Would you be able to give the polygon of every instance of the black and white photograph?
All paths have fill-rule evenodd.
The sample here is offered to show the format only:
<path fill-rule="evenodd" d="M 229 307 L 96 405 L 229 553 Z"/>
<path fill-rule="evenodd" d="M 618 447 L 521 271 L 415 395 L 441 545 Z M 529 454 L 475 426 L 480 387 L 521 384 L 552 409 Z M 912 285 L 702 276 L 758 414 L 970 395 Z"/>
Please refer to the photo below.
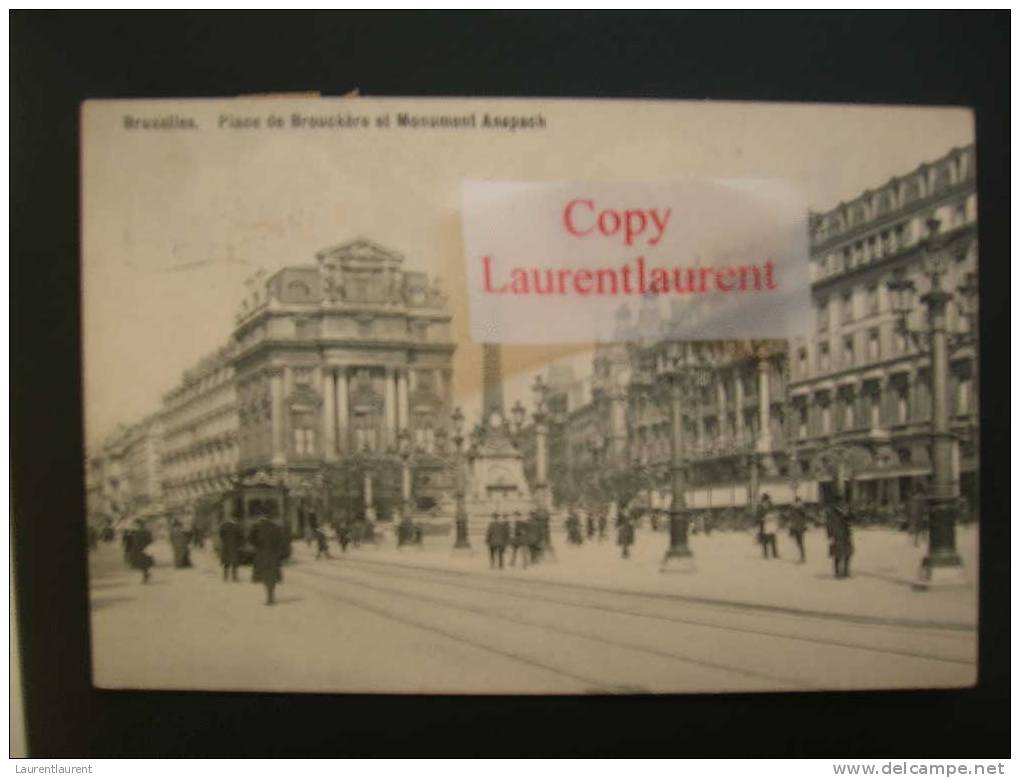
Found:
<path fill-rule="evenodd" d="M 647 101 L 318 98 L 269 97 L 226 100 L 91 100 L 82 105 L 82 319 L 87 553 L 93 684 L 100 689 L 535 695 L 696 693 L 964 688 L 976 683 L 980 503 L 977 169 L 973 113 L 964 108 Z"/>

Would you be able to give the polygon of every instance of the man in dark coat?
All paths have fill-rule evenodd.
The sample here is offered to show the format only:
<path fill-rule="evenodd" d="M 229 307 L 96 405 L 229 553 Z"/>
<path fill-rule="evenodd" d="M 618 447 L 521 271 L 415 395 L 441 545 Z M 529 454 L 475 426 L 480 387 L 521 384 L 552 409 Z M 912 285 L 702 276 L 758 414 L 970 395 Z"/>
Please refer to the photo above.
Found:
<path fill-rule="evenodd" d="M 529 514 L 529 518 L 527 522 L 527 530 L 528 546 L 530 553 L 530 560 L 532 564 L 536 564 L 541 561 L 542 552 L 544 543 L 544 535 L 541 521 L 537 513 L 533 511 Z"/>
<path fill-rule="evenodd" d="M 796 497 L 793 505 L 790 510 L 789 516 L 788 529 L 790 535 L 794 540 L 800 555 L 799 562 L 803 564 L 806 560 L 804 541 L 804 536 L 808 526 L 808 517 L 800 497 Z"/>
<path fill-rule="evenodd" d="M 523 567 L 527 569 L 530 552 L 530 534 L 526 523 L 521 517 L 520 512 L 515 512 L 513 526 L 511 566 L 515 566 L 519 551 L 520 553 Z"/>
<path fill-rule="evenodd" d="M 237 582 L 237 571 L 240 561 L 240 553 L 243 540 L 243 534 L 240 524 L 233 518 L 228 516 L 219 526 L 220 548 L 220 555 L 223 568 L 223 580 L 227 582 L 229 573 L 230 580 Z"/>
<path fill-rule="evenodd" d="M 144 584 L 150 580 L 150 570 L 154 563 L 154 558 L 144 550 L 153 542 L 153 537 L 143 521 L 138 519 L 134 530 L 130 533 L 129 548 L 129 560 L 132 567 L 142 571 Z"/>
<path fill-rule="evenodd" d="M 190 554 L 188 549 L 189 539 L 180 521 L 175 519 L 171 524 L 170 535 L 170 539 L 173 552 L 174 566 L 176 569 L 191 568 Z"/>
<path fill-rule="evenodd" d="M 276 585 L 282 581 L 282 560 L 287 556 L 288 544 L 284 534 L 286 529 L 278 522 L 262 516 L 251 527 L 251 542 L 255 549 L 253 565 L 253 581 L 263 583 L 267 594 L 266 605 L 275 604 L 274 594 Z"/>
<path fill-rule="evenodd" d="M 580 519 L 575 509 L 571 508 L 565 521 L 568 537 L 568 542 L 575 545 L 581 545 L 584 541 L 580 529 Z"/>
<path fill-rule="evenodd" d="M 486 543 L 488 547 L 490 556 L 490 568 L 495 568 L 498 562 L 499 569 L 504 569 L 505 549 L 509 543 L 509 525 L 503 521 L 498 513 L 493 513 L 491 520 L 486 531 Z"/>
<path fill-rule="evenodd" d="M 621 547 L 621 557 L 625 559 L 629 558 L 631 545 L 633 545 L 635 536 L 633 524 L 629 518 L 621 511 L 618 521 L 617 542 Z"/>
<path fill-rule="evenodd" d="M 337 526 L 336 532 L 338 541 L 341 547 L 342 552 L 346 553 L 347 549 L 351 542 L 352 538 L 352 532 L 350 524 L 348 521 L 341 521 Z"/>
<path fill-rule="evenodd" d="M 854 550 L 852 539 L 852 516 L 849 504 L 844 496 L 838 496 L 829 511 L 827 518 L 827 532 L 830 542 L 830 555 L 833 559 L 835 578 L 849 578 L 849 562 Z"/>

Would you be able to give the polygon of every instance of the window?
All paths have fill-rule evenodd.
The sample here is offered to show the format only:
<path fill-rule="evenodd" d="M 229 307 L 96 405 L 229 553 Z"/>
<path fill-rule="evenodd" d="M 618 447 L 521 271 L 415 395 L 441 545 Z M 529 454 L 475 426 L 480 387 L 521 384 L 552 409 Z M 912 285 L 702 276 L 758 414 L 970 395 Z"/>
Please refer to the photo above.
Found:
<path fill-rule="evenodd" d="M 904 354 L 907 350 L 907 345 L 906 334 L 898 329 L 896 329 L 893 336 L 894 350 L 896 354 Z"/>
<path fill-rule="evenodd" d="M 843 338 L 843 366 L 848 367 L 854 365 L 854 344 L 852 335 L 849 335 Z"/>
<path fill-rule="evenodd" d="M 831 420 L 830 407 L 827 403 L 822 405 L 820 409 L 821 425 L 821 432 L 824 436 L 830 434 L 831 428 Z"/>
<path fill-rule="evenodd" d="M 908 386 L 902 385 L 897 388 L 896 392 L 897 424 L 906 424 L 909 420 L 909 403 Z"/>
<path fill-rule="evenodd" d="M 866 297 L 867 315 L 876 315 L 879 311 L 879 293 L 877 284 L 871 284 L 866 291 Z"/>
<path fill-rule="evenodd" d="M 798 408 L 798 438 L 803 439 L 807 437 L 807 407 L 803 405 Z"/>
<path fill-rule="evenodd" d="M 966 223 L 966 205 L 965 201 L 958 202 L 954 208 L 953 221 L 954 226 L 960 226 Z"/>
<path fill-rule="evenodd" d="M 880 346 L 879 333 L 878 329 L 870 329 L 868 337 L 868 357 L 870 361 L 878 361 L 880 358 Z"/>
<path fill-rule="evenodd" d="M 852 394 L 849 393 L 844 396 L 843 409 L 843 422 L 845 430 L 850 430 L 854 428 L 855 421 L 854 416 L 854 398 Z"/>
<path fill-rule="evenodd" d="M 295 453 L 298 455 L 314 455 L 315 451 L 315 430 L 307 427 L 296 427 L 294 430 L 294 441 Z"/>
<path fill-rule="evenodd" d="M 853 321 L 853 301 L 852 292 L 843 293 L 841 300 L 841 319 L 842 323 L 848 323 Z"/>
<path fill-rule="evenodd" d="M 807 374 L 807 349 L 802 347 L 798 349 L 797 359 L 798 369 L 798 373 L 801 377 Z"/>
<path fill-rule="evenodd" d="M 870 429 L 879 429 L 881 426 L 881 421 L 880 414 L 881 410 L 880 395 L 878 391 L 874 391 L 870 396 Z"/>
<path fill-rule="evenodd" d="M 829 327 L 829 305 L 827 300 L 824 299 L 819 301 L 817 311 L 817 323 L 819 331 L 827 331 Z"/>
<path fill-rule="evenodd" d="M 828 371 L 830 368 L 830 362 L 829 343 L 821 343 L 819 346 L 819 367 L 821 371 Z"/>
<path fill-rule="evenodd" d="M 866 260 L 872 260 L 878 258 L 878 250 L 875 236 L 870 236 L 867 240 Z"/>
<path fill-rule="evenodd" d="M 957 386 L 957 395 L 956 412 L 959 416 L 970 412 L 971 382 L 971 378 L 961 376 L 958 381 Z"/>

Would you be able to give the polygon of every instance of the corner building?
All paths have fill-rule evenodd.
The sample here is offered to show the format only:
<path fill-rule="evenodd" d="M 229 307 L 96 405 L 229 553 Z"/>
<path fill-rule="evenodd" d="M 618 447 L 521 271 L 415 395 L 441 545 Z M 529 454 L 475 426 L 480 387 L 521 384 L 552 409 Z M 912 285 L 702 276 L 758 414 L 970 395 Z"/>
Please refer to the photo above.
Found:
<path fill-rule="evenodd" d="M 442 440 L 452 408 L 452 334 L 445 296 L 423 273 L 403 269 L 404 257 L 367 240 L 358 240 L 319 252 L 314 265 L 286 267 L 267 279 L 255 279 L 239 312 L 233 336 L 236 351 L 232 363 L 236 384 L 238 416 L 238 474 L 242 477 L 264 471 L 286 483 L 293 494 L 323 494 L 322 486 L 308 487 L 315 479 L 357 463 L 360 475 L 332 487 L 349 505 L 373 503 L 392 488 L 392 480 L 384 476 L 393 469 L 400 439 L 405 438 L 415 479 L 416 510 L 430 508 L 440 501 L 449 469 L 441 458 Z M 290 526 L 300 528 L 299 501 L 291 501 Z M 381 506 L 380 519 L 393 511 Z"/>

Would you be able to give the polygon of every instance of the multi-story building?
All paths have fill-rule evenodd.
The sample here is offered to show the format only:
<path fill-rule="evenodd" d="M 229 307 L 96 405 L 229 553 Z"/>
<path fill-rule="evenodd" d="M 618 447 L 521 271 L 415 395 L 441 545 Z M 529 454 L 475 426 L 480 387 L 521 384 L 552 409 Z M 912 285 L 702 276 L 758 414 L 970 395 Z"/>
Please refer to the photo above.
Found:
<path fill-rule="evenodd" d="M 918 307 L 910 314 L 910 328 L 923 329 L 927 323 L 920 299 L 928 287 L 920 242 L 929 218 L 940 220 L 941 248 L 951 257 L 942 287 L 954 291 L 977 271 L 975 163 L 973 146 L 959 149 L 822 214 L 810 213 L 811 289 L 816 315 L 813 331 L 791 342 L 707 342 L 690 344 L 690 358 L 710 368 L 710 377 L 685 400 L 682 423 L 688 506 L 696 508 L 742 507 L 764 488 L 780 503 L 797 495 L 810 502 L 831 486 L 838 473 L 851 481 L 855 501 L 894 504 L 908 496 L 915 482 L 930 475 L 931 377 L 929 359 L 898 327 L 887 289 L 888 281 L 906 275 L 918 290 Z M 672 336 L 670 322 L 681 320 L 682 303 L 661 321 L 659 300 L 648 297 L 634 318 L 624 306 L 617 317 L 616 344 L 599 344 L 593 361 L 592 400 L 562 416 L 564 445 L 554 453 L 550 436 L 550 470 L 568 473 L 568 480 L 584 482 L 595 469 L 632 469 L 666 496 L 671 451 L 670 407 L 664 396 L 663 365 Z M 951 353 L 949 385 L 954 432 L 959 442 L 960 490 L 973 501 L 976 495 L 977 376 L 973 342 Z M 949 310 L 948 329 L 958 331 L 967 326 L 966 317 Z M 833 460 L 846 470 L 834 471 Z"/>
<path fill-rule="evenodd" d="M 161 414 L 163 434 L 161 464 L 161 477 L 166 507 L 171 513 L 192 516 L 201 512 L 208 502 L 217 502 L 222 494 L 230 488 L 238 467 L 238 434 L 239 422 L 237 397 L 232 360 L 237 350 L 232 342 L 200 360 L 193 368 L 185 371 L 179 384 L 164 395 Z"/>
<path fill-rule="evenodd" d="M 931 371 L 929 355 L 898 328 L 887 285 L 900 274 L 915 282 L 919 301 L 908 322 L 913 329 L 924 329 L 927 323 L 920 299 L 929 287 L 921 243 L 927 232 L 926 221 L 934 216 L 940 221 L 940 247 L 948 256 L 947 271 L 942 280 L 943 288 L 953 292 L 977 269 L 976 174 L 974 146 L 954 150 L 826 212 L 810 214 L 811 279 L 816 319 L 813 331 L 793 346 L 791 365 L 792 443 L 803 467 L 833 446 L 849 451 L 857 500 L 895 503 L 908 496 L 917 480 L 930 474 Z M 958 460 L 962 490 L 969 496 L 975 495 L 977 409 L 975 345 L 969 345 L 950 354 L 949 396 L 952 425 L 960 443 Z M 948 328 L 958 331 L 968 324 L 952 304 L 948 310 Z"/>
<path fill-rule="evenodd" d="M 99 455 L 101 465 L 90 464 L 89 470 L 94 470 L 93 476 L 102 478 L 100 502 L 102 513 L 113 521 L 118 523 L 131 518 L 154 516 L 162 512 L 162 489 L 160 472 L 161 422 L 160 414 L 154 413 L 134 424 L 119 429 L 105 442 Z"/>
<path fill-rule="evenodd" d="M 446 431 L 452 404 L 452 356 L 454 348 L 445 296 L 425 273 L 403 269 L 404 257 L 366 240 L 357 240 L 317 253 L 317 264 L 287 267 L 256 283 L 242 306 L 233 335 L 235 350 L 231 359 L 237 395 L 238 433 L 238 471 L 242 476 L 262 470 L 291 484 L 295 494 L 317 474 L 340 470 L 355 461 L 395 462 L 395 456 L 410 457 L 418 509 L 427 509 L 449 490 L 449 468 L 437 443 Z M 372 489 L 359 478 L 344 482 L 345 500 L 355 491 Z M 376 479 L 375 496 L 381 496 L 394 479 Z M 294 527 L 301 522 L 300 513 L 289 516 Z"/>

